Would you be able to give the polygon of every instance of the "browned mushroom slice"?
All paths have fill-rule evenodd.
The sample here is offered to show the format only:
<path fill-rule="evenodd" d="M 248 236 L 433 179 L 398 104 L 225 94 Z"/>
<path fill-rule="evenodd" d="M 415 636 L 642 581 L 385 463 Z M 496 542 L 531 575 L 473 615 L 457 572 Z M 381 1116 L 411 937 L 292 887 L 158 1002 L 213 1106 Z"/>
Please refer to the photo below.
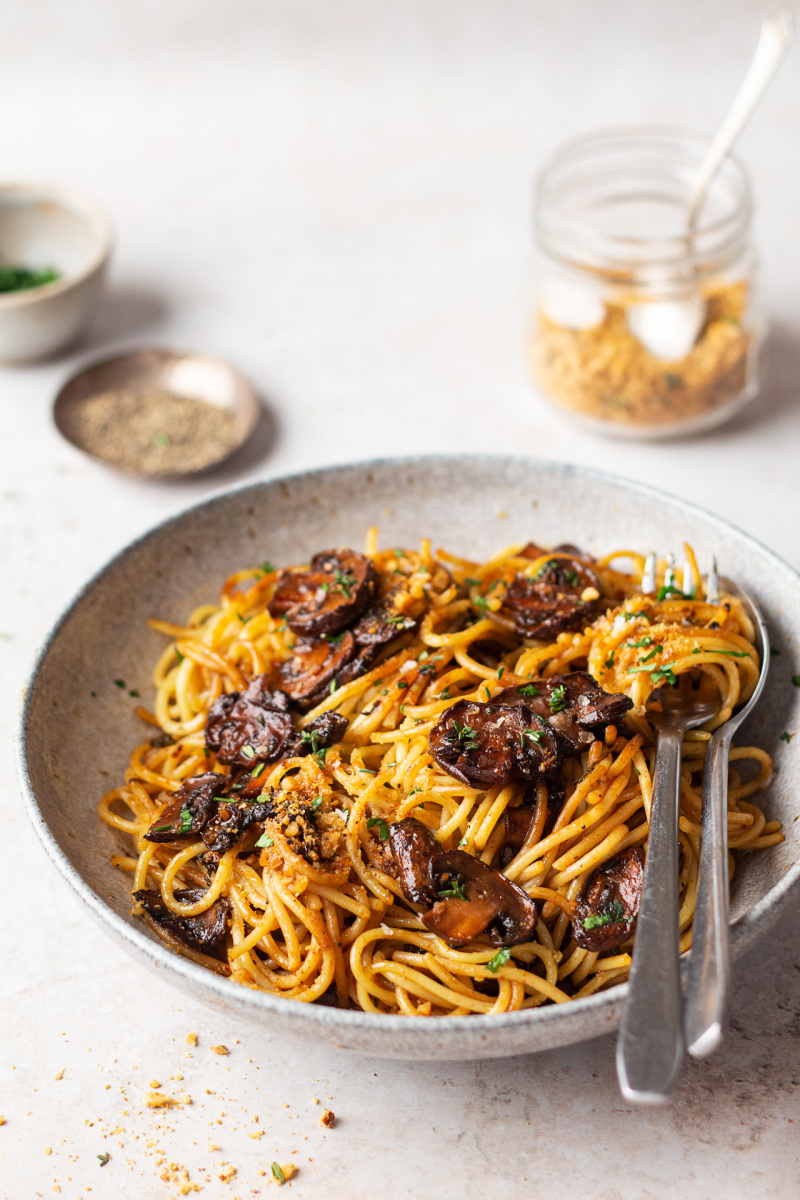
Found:
<path fill-rule="evenodd" d="M 206 745 L 223 763 L 247 767 L 259 761 L 266 762 L 275 761 L 281 757 L 294 733 L 294 726 L 286 697 L 282 692 L 268 690 L 266 685 L 267 675 L 261 675 L 256 677 L 243 693 L 234 692 L 218 697 L 210 709 L 205 731 Z"/>
<path fill-rule="evenodd" d="M 168 842 L 195 837 L 205 828 L 214 810 L 216 798 L 222 795 L 229 781 L 225 776 L 215 773 L 204 773 L 189 779 L 171 796 L 170 802 L 144 835 L 147 840 L 158 843 Z"/>
<path fill-rule="evenodd" d="M 559 764 L 559 745 L 556 735 L 546 722 L 531 712 L 524 703 L 498 705 L 494 700 L 490 703 L 459 701 L 441 714 L 429 737 L 431 752 L 441 767 L 451 775 L 469 787 L 488 788 L 497 783 L 507 783 L 514 780 L 533 779 L 552 773 Z"/>
<path fill-rule="evenodd" d="M 428 870 L 431 857 L 439 851 L 439 844 L 427 827 L 413 817 L 390 824 L 388 841 L 399 875 L 399 881 L 406 897 L 414 903 L 429 906 L 437 900 L 437 892 L 431 885 Z"/>
<path fill-rule="evenodd" d="M 634 929 L 639 909 L 643 882 L 645 856 L 642 848 L 629 848 L 616 855 L 590 875 L 578 898 L 573 925 L 573 937 L 578 946 L 592 952 L 602 952 L 618 946 L 629 939 Z"/>
<path fill-rule="evenodd" d="M 133 898 L 141 904 L 150 917 L 192 948 L 207 952 L 219 949 L 225 938 L 230 912 L 229 902 L 223 898 L 218 899 L 205 911 L 195 916 L 187 917 L 180 916 L 169 910 L 163 902 L 160 892 L 148 888 L 133 892 Z M 174 892 L 176 900 L 182 903 L 196 903 L 205 893 L 203 888 L 180 889 Z"/>
<path fill-rule="evenodd" d="M 495 704 L 522 705 L 545 721 L 564 739 L 570 752 L 577 753 L 589 746 L 608 725 L 619 723 L 634 704 L 627 695 L 606 693 L 587 671 L 575 671 L 545 680 L 539 680 L 497 693 L 491 700 Z"/>
<path fill-rule="evenodd" d="M 309 723 L 296 737 L 290 751 L 291 757 L 302 757 L 323 752 L 343 739 L 348 727 L 348 719 L 337 712 L 328 712 L 322 714 Z"/>
<path fill-rule="evenodd" d="M 495 667 L 499 659 L 505 655 L 509 648 L 499 641 L 492 639 L 479 639 L 469 645 L 468 650 L 469 656 L 483 665 Z"/>
<path fill-rule="evenodd" d="M 540 817 L 536 799 L 536 787 L 532 785 L 526 791 L 524 802 L 520 807 L 504 810 L 504 837 L 499 854 L 500 864 L 503 870 L 524 846 L 534 824 Z M 560 776 L 546 781 L 546 807 L 539 837 L 545 837 L 551 830 L 563 806 L 565 795 L 564 783 Z"/>
<path fill-rule="evenodd" d="M 377 604 L 363 615 L 352 630 L 357 648 L 356 654 L 337 676 L 337 685 L 342 686 L 363 674 L 369 669 L 383 648 L 389 645 L 403 634 L 415 630 L 420 622 L 416 619 L 398 612 L 393 603 L 394 591 L 391 591 Z"/>
<path fill-rule="evenodd" d="M 313 557 L 308 571 L 288 572 L 283 575 L 268 607 L 272 616 L 285 615 L 289 625 L 296 633 L 311 636 L 337 632 L 358 618 L 374 597 L 377 584 L 375 570 L 369 559 L 353 550 L 343 548 L 320 553 Z"/>
<path fill-rule="evenodd" d="M 600 603 L 600 584 L 597 576 L 585 562 L 577 558 L 553 558 L 544 563 L 534 578 L 518 574 L 511 583 L 504 598 L 501 613 L 512 620 L 518 633 L 527 638 L 550 640 L 563 631 L 579 629 L 597 613 Z"/>
<path fill-rule="evenodd" d="M 269 812 L 267 804 L 243 800 L 232 800 L 224 799 L 219 802 L 216 813 L 203 832 L 202 838 L 210 850 L 220 855 L 233 847 L 253 824 L 265 820 Z"/>
<path fill-rule="evenodd" d="M 335 641 L 301 638 L 296 642 L 291 658 L 280 665 L 279 672 L 282 689 L 295 704 L 310 706 L 324 697 L 324 690 L 355 653 L 355 642 L 352 633 L 348 631 Z"/>
<path fill-rule="evenodd" d="M 454 946 L 463 945 L 487 931 L 493 946 L 509 946 L 529 941 L 533 935 L 537 918 L 536 905 L 524 891 L 498 871 L 463 851 L 455 850 L 434 855 L 430 860 L 429 879 L 440 898 L 421 919 L 427 927 Z"/>

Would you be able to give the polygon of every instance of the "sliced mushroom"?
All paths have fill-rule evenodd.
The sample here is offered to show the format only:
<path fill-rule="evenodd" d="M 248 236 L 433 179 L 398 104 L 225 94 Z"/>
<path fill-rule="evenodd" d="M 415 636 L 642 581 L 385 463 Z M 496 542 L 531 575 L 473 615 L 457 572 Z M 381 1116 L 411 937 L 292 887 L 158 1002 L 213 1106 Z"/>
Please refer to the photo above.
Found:
<path fill-rule="evenodd" d="M 335 641 L 320 639 L 299 638 L 294 647 L 292 657 L 280 665 L 279 672 L 282 689 L 297 706 L 309 708 L 324 698 L 325 689 L 355 654 L 355 642 L 352 633 L 348 631 Z"/>
<path fill-rule="evenodd" d="M 521 703 L 506 704 L 459 701 L 441 714 L 429 737 L 431 752 L 441 767 L 451 775 L 469 787 L 488 788 L 497 783 L 506 783 L 516 780 L 531 780 L 552 774 L 560 764 L 559 743 L 556 735 L 546 722 L 532 712 L 521 697 Z"/>
<path fill-rule="evenodd" d="M 454 946 L 463 945 L 487 931 L 493 946 L 509 946 L 529 941 L 533 935 L 537 918 L 536 905 L 523 890 L 498 871 L 460 849 L 436 854 L 430 860 L 428 879 L 440 898 L 422 918 L 424 925 Z"/>
<path fill-rule="evenodd" d="M 143 889 L 133 893 L 133 898 L 138 901 L 153 920 L 168 930 L 190 947 L 201 951 L 212 952 L 220 948 L 225 938 L 230 912 L 229 902 L 223 898 L 218 899 L 205 911 L 195 916 L 185 917 L 177 915 L 167 908 L 159 891 Z M 182 903 L 196 903 L 206 893 L 201 887 L 174 891 L 175 899 Z"/>
<path fill-rule="evenodd" d="M 500 866 L 504 869 L 523 847 L 531 831 L 531 828 L 540 817 L 536 795 L 541 783 L 535 787 L 531 786 L 526 791 L 523 804 L 516 808 L 504 810 L 504 836 L 499 855 Z M 557 776 L 546 781 L 546 809 L 539 837 L 545 837 L 550 832 L 563 806 L 565 794 L 563 779 Z"/>
<path fill-rule="evenodd" d="M 400 612 L 394 607 L 394 596 L 398 589 L 394 588 L 385 594 L 381 600 L 364 614 L 352 629 L 356 644 L 356 656 L 337 674 L 337 685 L 341 686 L 362 675 L 370 668 L 382 649 L 404 634 L 415 630 L 418 626 L 418 620 Z"/>
<path fill-rule="evenodd" d="M 294 733 L 294 726 L 286 697 L 281 691 L 268 691 L 266 674 L 256 677 L 243 693 L 234 692 L 218 697 L 210 709 L 205 731 L 206 745 L 223 763 L 247 767 L 259 761 L 266 762 L 276 761 L 283 755 Z"/>
<path fill-rule="evenodd" d="M 579 629 L 599 611 L 601 590 L 598 578 L 585 561 L 578 558 L 553 558 L 544 563 L 534 578 L 518 573 L 506 592 L 500 614 L 511 619 L 517 632 L 528 639 L 551 640 L 563 631 Z"/>
<path fill-rule="evenodd" d="M 198 775 L 187 780 L 170 798 L 170 802 L 144 835 L 147 841 L 160 843 L 191 839 L 203 831 L 214 812 L 216 799 L 223 794 L 229 782 L 226 776 L 211 772 Z"/>
<path fill-rule="evenodd" d="M 414 903 L 429 906 L 436 902 L 437 891 L 432 887 L 429 876 L 429 865 L 431 857 L 439 851 L 439 844 L 426 826 L 414 818 L 406 818 L 389 826 L 389 845 L 397 867 L 400 885 L 407 898 Z"/>
<path fill-rule="evenodd" d="M 314 556 L 307 571 L 284 572 L 268 608 L 273 616 L 285 615 L 289 625 L 295 632 L 307 636 L 335 633 L 355 621 L 372 600 L 376 592 L 377 578 L 372 562 L 363 555 L 349 549 L 343 548 L 320 553 Z"/>
<path fill-rule="evenodd" d="M 328 712 L 322 714 L 309 723 L 296 737 L 291 749 L 291 757 L 304 757 L 329 748 L 342 740 L 348 728 L 348 719 L 337 712 Z"/>
<path fill-rule="evenodd" d="M 592 952 L 602 952 L 618 946 L 629 939 L 633 932 L 639 910 L 644 874 L 645 853 L 639 847 L 627 849 L 614 856 L 589 876 L 578 898 L 573 925 L 573 937 L 578 946 Z"/>
<path fill-rule="evenodd" d="M 494 639 L 480 639 L 469 644 L 468 651 L 471 658 L 485 666 L 496 667 L 497 662 L 505 655 L 509 647 Z"/>
<path fill-rule="evenodd" d="M 565 741 L 565 753 L 578 753 L 589 746 L 608 725 L 619 723 L 634 704 L 625 694 L 606 693 L 587 671 L 574 671 L 545 680 L 536 680 L 524 685 L 503 690 L 492 698 L 493 704 L 522 705 L 548 723 Z"/>
<path fill-rule="evenodd" d="M 242 800 L 223 799 L 219 802 L 216 813 L 204 830 L 202 836 L 205 843 L 211 851 L 220 854 L 224 853 L 235 845 L 253 824 L 265 820 L 268 814 L 268 804 Z"/>

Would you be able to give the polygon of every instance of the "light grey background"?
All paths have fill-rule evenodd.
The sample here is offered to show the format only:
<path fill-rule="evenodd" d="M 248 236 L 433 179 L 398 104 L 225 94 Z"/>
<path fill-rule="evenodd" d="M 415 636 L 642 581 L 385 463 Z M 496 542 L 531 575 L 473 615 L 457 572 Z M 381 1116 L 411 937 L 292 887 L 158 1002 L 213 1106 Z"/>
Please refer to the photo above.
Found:
<path fill-rule="evenodd" d="M 759 404 L 723 430 L 686 444 L 632 447 L 587 437 L 542 406 L 525 375 L 531 179 L 538 162 L 565 137 L 602 125 L 654 119 L 713 130 L 750 57 L 762 3 L 469 0 L 285 0 L 1 0 L 0 179 L 53 179 L 85 188 L 109 206 L 118 234 L 112 293 L 84 343 L 69 357 L 34 369 L 0 370 L 0 668 L 4 749 L 9 742 L 25 666 L 50 623 L 83 580 L 124 542 L 160 518 L 231 483 L 373 454 L 455 450 L 507 451 L 592 464 L 655 483 L 725 515 L 800 566 L 797 490 L 798 415 L 798 49 L 786 66 L 740 146 L 754 177 L 764 301 L 773 325 L 769 379 Z M 631 1113 L 616 1094 L 611 1040 L 524 1060 L 427 1067 L 366 1061 L 221 1024 L 154 981 L 90 926 L 48 867 L 20 813 L 9 752 L 0 757 L 5 904 L 27 901 L 18 918 L 3 923 L 0 983 L 0 1194 L 13 1198 L 60 1193 L 85 1200 L 177 1196 L 179 1185 L 158 1175 L 182 1162 L 208 1197 L 259 1195 L 271 1160 L 301 1162 L 292 1193 L 301 1197 L 580 1197 L 584 1200 L 794 1196 L 799 1186 L 798 919 L 777 931 L 738 971 L 732 1036 L 713 1061 L 689 1067 L 670 1110 Z M 76 364 L 109 348 L 155 342 L 190 346 L 227 356 L 256 382 L 274 414 L 255 446 L 221 474 L 189 485 L 134 484 L 88 461 L 59 439 L 49 419 L 54 392 Z M 194 1104 L 161 1117 L 141 1105 L 147 1084 L 181 1072 Z M 340 1126 L 323 1135 L 313 1094 L 338 1111 Z M 239 1167 L 229 1185 L 217 1179 L 220 1160 Z M 231 1046 L 229 1059 L 209 1054 L 219 1041 Z M 182 1040 L 190 1028 L 201 1036 L 193 1052 Z M 264 1137 L 246 1138 L 257 1112 Z"/>

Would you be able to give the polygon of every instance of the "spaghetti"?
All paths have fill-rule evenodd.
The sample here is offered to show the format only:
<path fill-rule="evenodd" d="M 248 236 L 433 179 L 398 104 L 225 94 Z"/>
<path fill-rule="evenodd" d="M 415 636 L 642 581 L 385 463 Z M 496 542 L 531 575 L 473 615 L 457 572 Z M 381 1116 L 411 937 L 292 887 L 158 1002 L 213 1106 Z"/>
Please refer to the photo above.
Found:
<path fill-rule="evenodd" d="M 752 692 L 760 670 L 752 626 L 735 596 L 707 603 L 693 557 L 694 587 L 687 596 L 662 582 L 656 595 L 641 595 L 644 556 L 624 549 L 595 561 L 568 546 L 552 552 L 516 545 L 481 564 L 430 548 L 378 550 L 375 529 L 369 532 L 362 576 L 352 550 L 312 559 L 332 580 L 309 593 L 309 568 L 250 568 L 227 579 L 218 602 L 195 609 L 185 625 L 149 622 L 171 640 L 155 665 L 155 711 L 137 710 L 160 733 L 134 749 L 124 782 L 102 798 L 100 818 L 132 839 L 136 853 L 113 856 L 112 863 L 133 873 L 134 910 L 171 949 L 236 982 L 283 997 L 415 1017 L 507 1012 L 589 995 L 627 978 L 634 928 L 617 901 L 586 919 L 588 898 L 647 845 L 655 737 L 647 712 L 656 689 L 685 675 L 720 702 L 718 716 L 683 739 L 681 780 L 681 951 L 690 947 L 697 877 L 703 760 L 712 731 Z M 494 697 L 540 693 L 564 697 L 563 678 L 586 671 L 630 711 L 588 734 L 548 777 L 502 777 L 488 787 L 467 784 L 432 748 L 456 704 L 495 711 Z M 441 936 L 399 869 L 391 834 L 402 827 L 428 838 L 450 865 L 457 850 L 523 892 L 531 918 L 523 941 L 498 935 L 496 921 L 471 938 Z M 732 749 L 728 804 L 729 845 L 734 852 L 766 848 L 782 841 L 781 829 L 752 800 L 772 779 L 771 757 L 756 746 Z M 573 604 L 532 629 L 529 601 L 566 576 Z M 475 897 L 453 867 L 438 881 L 438 911 Z M 541 751 L 547 723 L 530 716 L 521 748 Z M 479 734 L 456 721 L 462 762 L 470 766 Z M 339 605 L 350 624 L 334 632 L 318 631 Z M 621 930 L 615 942 L 591 949 L 593 933 Z M 341 664 L 328 682 L 319 663 Z M 355 611 L 368 584 L 367 616 Z M 317 634 L 292 630 L 305 621 Z M 310 677 L 317 690 L 300 696 Z"/>

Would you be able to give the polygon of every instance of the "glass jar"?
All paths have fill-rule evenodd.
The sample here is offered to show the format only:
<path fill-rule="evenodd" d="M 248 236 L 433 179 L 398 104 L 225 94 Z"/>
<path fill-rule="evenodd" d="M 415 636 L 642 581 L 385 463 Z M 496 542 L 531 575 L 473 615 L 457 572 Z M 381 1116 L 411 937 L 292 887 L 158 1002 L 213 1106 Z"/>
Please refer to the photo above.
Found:
<path fill-rule="evenodd" d="M 726 160 L 709 186 L 696 227 L 690 232 L 687 224 L 690 190 L 708 145 L 703 137 L 673 129 L 645 127 L 604 131 L 572 141 L 559 150 L 541 172 L 536 191 L 536 325 L 530 350 L 534 379 L 549 399 L 597 431 L 633 438 L 667 437 L 709 428 L 728 418 L 756 394 L 762 323 L 754 288 L 755 260 L 750 241 L 752 208 L 747 175 L 736 159 Z"/>

